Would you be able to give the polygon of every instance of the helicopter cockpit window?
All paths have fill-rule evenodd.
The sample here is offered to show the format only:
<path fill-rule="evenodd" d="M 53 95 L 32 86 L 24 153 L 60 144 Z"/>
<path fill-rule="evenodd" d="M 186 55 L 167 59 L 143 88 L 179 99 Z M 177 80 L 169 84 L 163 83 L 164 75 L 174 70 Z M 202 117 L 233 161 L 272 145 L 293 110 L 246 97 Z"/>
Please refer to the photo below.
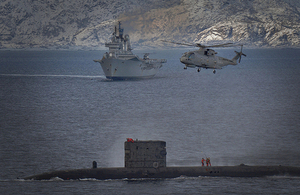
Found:
<path fill-rule="evenodd" d="M 193 53 L 189 54 L 188 58 L 191 59 L 192 59 L 196 56 L 194 55 L 196 54 Z"/>

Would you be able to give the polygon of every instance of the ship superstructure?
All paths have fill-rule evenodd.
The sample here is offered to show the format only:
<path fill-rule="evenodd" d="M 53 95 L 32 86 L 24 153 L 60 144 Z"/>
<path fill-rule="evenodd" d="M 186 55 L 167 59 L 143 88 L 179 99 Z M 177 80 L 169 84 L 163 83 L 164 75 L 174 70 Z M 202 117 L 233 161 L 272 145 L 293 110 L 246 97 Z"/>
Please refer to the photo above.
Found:
<path fill-rule="evenodd" d="M 132 53 L 132 48 L 131 48 L 129 35 L 122 36 L 124 30 L 121 26 L 121 24 L 119 21 L 117 26 L 116 24 L 113 35 L 110 43 L 105 43 L 105 47 L 109 47 L 109 52 L 106 52 L 101 60 L 93 60 L 100 63 L 106 78 L 116 80 L 137 79 L 146 78 L 150 78 L 154 76 L 158 71 L 158 69 L 162 67 L 162 63 L 166 63 L 166 59 L 150 59 L 146 53 L 142 59 Z"/>

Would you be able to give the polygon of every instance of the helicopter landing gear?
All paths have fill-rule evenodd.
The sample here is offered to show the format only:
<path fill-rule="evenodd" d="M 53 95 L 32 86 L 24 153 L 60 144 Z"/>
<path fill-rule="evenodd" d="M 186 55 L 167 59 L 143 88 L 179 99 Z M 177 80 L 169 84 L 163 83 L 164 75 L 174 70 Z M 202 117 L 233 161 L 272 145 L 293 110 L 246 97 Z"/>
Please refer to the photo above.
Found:
<path fill-rule="evenodd" d="M 185 66 L 184 69 L 185 71 L 187 68 L 187 66 Z"/>
<path fill-rule="evenodd" d="M 215 68 L 213 71 L 214 75 L 216 72 Z"/>
<path fill-rule="evenodd" d="M 200 72 L 201 70 L 202 69 L 198 68 L 197 72 Z"/>

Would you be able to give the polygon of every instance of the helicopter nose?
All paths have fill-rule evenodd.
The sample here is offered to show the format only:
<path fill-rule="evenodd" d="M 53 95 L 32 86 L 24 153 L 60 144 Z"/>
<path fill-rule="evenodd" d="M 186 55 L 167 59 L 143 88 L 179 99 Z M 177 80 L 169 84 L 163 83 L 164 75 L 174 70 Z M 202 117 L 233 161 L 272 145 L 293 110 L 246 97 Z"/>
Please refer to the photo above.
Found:
<path fill-rule="evenodd" d="M 185 55 L 184 57 L 183 55 L 180 59 L 180 62 L 184 63 L 186 59 Z"/>

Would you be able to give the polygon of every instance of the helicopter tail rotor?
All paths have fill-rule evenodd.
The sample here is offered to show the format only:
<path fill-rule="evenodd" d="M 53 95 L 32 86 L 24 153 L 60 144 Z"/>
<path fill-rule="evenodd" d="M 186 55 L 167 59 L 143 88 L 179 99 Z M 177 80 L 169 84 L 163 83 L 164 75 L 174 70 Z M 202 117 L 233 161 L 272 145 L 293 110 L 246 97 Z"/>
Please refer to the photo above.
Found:
<path fill-rule="evenodd" d="M 241 60 L 242 55 L 243 56 L 245 56 L 245 57 L 247 56 L 243 53 L 242 52 L 243 45 L 241 45 L 241 51 L 239 52 L 235 51 L 235 52 L 239 57 L 239 64 Z"/>

